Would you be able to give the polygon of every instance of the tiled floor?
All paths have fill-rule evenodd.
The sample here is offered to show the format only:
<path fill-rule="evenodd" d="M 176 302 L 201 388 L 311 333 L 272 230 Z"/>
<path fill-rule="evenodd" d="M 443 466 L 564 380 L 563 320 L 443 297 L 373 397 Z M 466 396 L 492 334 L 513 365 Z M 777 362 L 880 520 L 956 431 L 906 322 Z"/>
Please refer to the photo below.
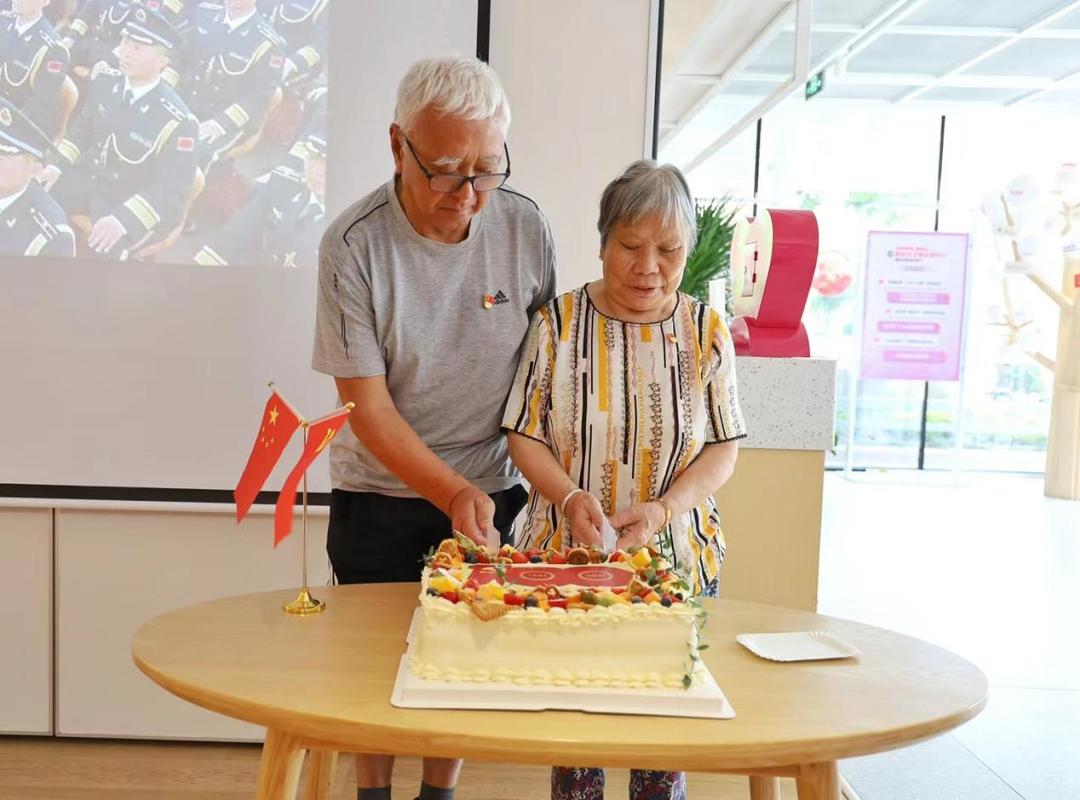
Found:
<path fill-rule="evenodd" d="M 1071 800 L 1080 797 L 1080 504 L 1043 498 L 1041 480 L 1027 477 L 939 473 L 889 472 L 826 476 L 819 606 L 822 612 L 883 626 L 931 641 L 969 658 L 986 672 L 992 687 L 989 706 L 982 715 L 951 734 L 906 750 L 843 762 L 842 771 L 863 800 Z"/>

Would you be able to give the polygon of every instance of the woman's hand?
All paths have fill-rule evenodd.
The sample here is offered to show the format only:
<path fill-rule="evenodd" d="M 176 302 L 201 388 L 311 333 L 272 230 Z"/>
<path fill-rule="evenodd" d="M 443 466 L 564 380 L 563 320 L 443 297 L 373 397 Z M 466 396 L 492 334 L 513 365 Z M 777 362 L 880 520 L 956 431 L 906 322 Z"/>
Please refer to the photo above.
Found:
<path fill-rule="evenodd" d="M 582 490 L 574 492 L 566 501 L 565 514 L 573 544 L 585 545 L 602 546 L 602 539 L 601 528 L 604 517 L 603 509 L 598 499 L 590 493 Z"/>
<path fill-rule="evenodd" d="M 610 520 L 613 527 L 620 532 L 616 547 L 622 550 L 644 546 L 662 526 L 666 518 L 666 510 L 661 503 L 654 501 L 643 503 L 637 503 L 616 513 Z"/>

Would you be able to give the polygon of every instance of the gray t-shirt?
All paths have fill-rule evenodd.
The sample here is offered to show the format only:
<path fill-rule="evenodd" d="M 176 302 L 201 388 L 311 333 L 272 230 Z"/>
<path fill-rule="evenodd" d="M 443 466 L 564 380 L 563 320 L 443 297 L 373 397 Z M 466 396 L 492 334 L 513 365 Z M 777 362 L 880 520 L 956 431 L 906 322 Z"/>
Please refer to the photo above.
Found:
<path fill-rule="evenodd" d="M 492 492 L 510 488 L 521 480 L 509 461 L 505 434 L 500 429 L 503 411 L 532 314 L 555 296 L 554 246 L 547 220 L 534 201 L 506 187 L 493 191 L 482 211 L 473 217 L 467 239 L 454 245 L 423 238 L 409 223 L 390 181 L 346 210 L 330 225 L 321 242 L 316 325 L 312 365 L 315 370 L 340 378 L 384 376 L 397 410 L 435 454 L 482 490 Z M 416 494 L 382 465 L 346 426 L 331 444 L 330 469 L 333 487 L 415 498 Z"/>

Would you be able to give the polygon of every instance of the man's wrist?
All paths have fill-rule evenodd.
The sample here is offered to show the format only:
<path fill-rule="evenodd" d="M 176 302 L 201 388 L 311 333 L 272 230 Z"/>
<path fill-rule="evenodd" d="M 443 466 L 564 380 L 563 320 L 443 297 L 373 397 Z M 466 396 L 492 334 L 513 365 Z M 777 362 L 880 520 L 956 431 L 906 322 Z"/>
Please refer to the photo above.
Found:
<path fill-rule="evenodd" d="M 447 491 L 444 495 L 445 500 L 443 510 L 448 516 L 451 516 L 451 511 L 459 496 L 464 492 L 472 487 L 471 483 L 462 479 L 460 482 L 455 482 Z"/>

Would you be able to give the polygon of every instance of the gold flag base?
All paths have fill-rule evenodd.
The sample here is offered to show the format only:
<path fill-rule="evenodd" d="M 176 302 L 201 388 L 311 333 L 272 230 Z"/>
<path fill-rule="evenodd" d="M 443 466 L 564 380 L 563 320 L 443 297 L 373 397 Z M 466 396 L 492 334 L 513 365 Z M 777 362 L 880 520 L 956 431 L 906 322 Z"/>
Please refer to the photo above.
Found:
<path fill-rule="evenodd" d="M 315 599 L 311 596 L 309 589 L 305 586 L 300 591 L 296 599 L 290 603 L 284 604 L 283 608 L 286 613 L 296 615 L 305 616 L 318 614 L 325 610 L 325 603 Z"/>

